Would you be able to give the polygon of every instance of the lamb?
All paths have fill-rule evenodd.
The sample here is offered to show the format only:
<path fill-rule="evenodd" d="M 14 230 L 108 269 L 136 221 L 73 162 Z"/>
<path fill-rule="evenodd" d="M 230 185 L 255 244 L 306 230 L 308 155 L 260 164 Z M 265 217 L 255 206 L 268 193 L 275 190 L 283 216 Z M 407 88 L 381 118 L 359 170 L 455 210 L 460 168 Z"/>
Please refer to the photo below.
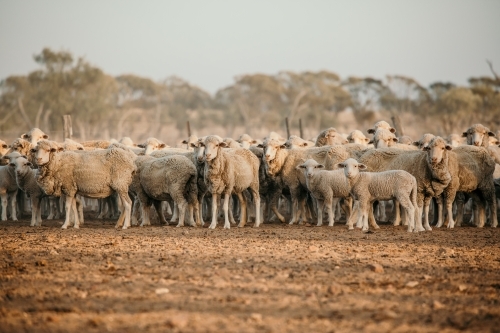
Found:
<path fill-rule="evenodd" d="M 321 131 L 316 140 L 315 146 L 320 147 L 330 145 L 330 146 L 337 145 L 346 144 L 349 142 L 339 133 L 338 133 L 336 129 L 332 127 L 328 128 L 328 129 Z"/>
<path fill-rule="evenodd" d="M 380 122 L 375 123 L 373 127 L 367 130 L 367 133 L 370 134 L 375 134 L 378 129 L 385 129 L 389 131 L 394 134 L 396 133 L 396 129 L 390 126 L 387 122 L 383 121 L 378 121 Z"/>
<path fill-rule="evenodd" d="M 305 140 L 297 136 L 293 135 L 291 135 L 285 144 L 286 148 L 290 149 L 295 148 L 311 148 L 315 146 L 315 143 L 310 141 Z"/>
<path fill-rule="evenodd" d="M 311 194 L 317 201 L 317 217 L 318 219 L 317 226 L 322 226 L 322 216 L 323 208 L 326 203 L 327 211 L 328 209 L 329 226 L 334 226 L 334 213 L 333 208 L 338 202 L 340 198 L 350 198 L 350 188 L 343 170 L 335 170 L 331 171 L 327 170 L 321 170 L 325 166 L 317 162 L 313 159 L 307 159 L 304 163 L 297 166 L 298 169 L 302 169 L 305 175 L 307 188 Z M 350 213 L 350 206 L 345 205 L 349 207 L 346 211 L 346 219 L 349 220 Z"/>
<path fill-rule="evenodd" d="M 10 197 L 11 205 L 11 216 L 13 221 L 17 221 L 17 200 L 16 198 L 18 190 L 18 187 L 16 182 L 14 166 L 10 164 L 0 166 L 0 195 L 2 212 L 1 215 L 1 220 L 6 222 L 7 218 L 8 201 Z M 3 157 L 11 162 L 11 163 L 17 158 L 21 156 L 18 152 L 12 152 Z"/>
<path fill-rule="evenodd" d="M 386 147 L 396 148 L 404 150 L 416 150 L 417 148 L 413 146 L 401 144 L 398 143 L 398 140 L 394 134 L 389 130 L 383 128 L 379 128 L 375 133 L 373 139 L 368 143 L 373 143 L 375 148 L 388 148 Z"/>
<path fill-rule="evenodd" d="M 396 199 L 404 208 L 409 219 L 408 228 L 408 232 L 416 231 L 415 222 L 415 214 L 418 214 L 417 203 L 417 180 L 409 173 L 402 170 L 394 170 L 382 172 L 359 172 L 368 168 L 364 164 L 360 163 L 354 159 L 351 158 L 337 165 L 344 169 L 344 173 L 348 181 L 350 192 L 354 199 L 358 201 L 358 226 L 362 221 L 363 230 L 368 231 L 368 216 L 371 204 L 376 200 L 383 200 Z"/>
<path fill-rule="evenodd" d="M 351 143 L 359 144 L 364 146 L 368 146 L 370 139 L 367 138 L 362 132 L 358 130 L 353 130 L 355 131 L 350 132 L 348 136 L 347 137 L 348 142 Z"/>
<path fill-rule="evenodd" d="M 21 135 L 21 138 L 26 140 L 33 146 L 35 146 L 39 141 L 44 140 L 46 140 L 50 137 L 38 128 L 34 128 L 32 129 L 26 133 Z"/>
<path fill-rule="evenodd" d="M 161 158 L 156 158 L 147 156 L 136 159 L 137 169 L 137 177 L 139 178 L 140 184 L 137 189 L 137 196 L 141 204 L 142 212 L 143 225 L 149 225 L 149 213 L 152 200 L 159 201 L 164 201 L 172 198 L 176 203 L 179 210 L 179 221 L 177 227 L 183 226 L 185 213 L 188 203 L 194 207 L 197 220 L 197 224 L 202 224 L 199 220 L 199 206 L 197 196 L 197 170 L 191 160 L 184 156 L 178 155 L 173 155 Z"/>
<path fill-rule="evenodd" d="M 223 207 L 225 218 L 224 228 L 230 229 L 230 225 L 228 217 L 229 196 L 233 193 L 237 195 L 240 202 L 241 210 L 239 227 L 243 227 L 246 222 L 246 200 L 242 193 L 245 189 L 249 188 L 252 194 L 256 208 L 256 218 L 254 227 L 260 226 L 260 206 L 259 183 L 258 173 L 259 171 L 259 162 L 257 157 L 247 149 L 221 149 L 227 147 L 225 143 L 215 136 L 207 136 L 202 144 L 205 148 L 204 155 L 205 164 L 204 173 L 204 178 L 208 187 L 208 191 L 212 193 L 212 222 L 208 228 L 215 229 L 217 222 L 217 196 L 224 194 L 224 203 Z"/>
<path fill-rule="evenodd" d="M 135 155 L 124 147 L 113 147 L 109 149 L 102 150 L 75 152 L 77 151 L 58 152 L 49 142 L 41 140 L 34 149 L 34 153 L 40 172 L 36 180 L 38 184 L 47 195 L 59 196 L 64 193 L 66 197 L 66 219 L 61 229 L 66 229 L 69 224 L 70 210 L 73 209 L 75 217 L 74 227 L 79 228 L 78 214 L 75 199 L 76 194 L 94 198 L 104 198 L 116 191 L 121 200 L 124 208 L 116 225 L 117 228 L 123 225 L 123 229 L 127 229 L 130 225 L 131 200 L 128 195 L 128 188 L 132 180 L 132 176 L 136 169 L 134 162 Z"/>

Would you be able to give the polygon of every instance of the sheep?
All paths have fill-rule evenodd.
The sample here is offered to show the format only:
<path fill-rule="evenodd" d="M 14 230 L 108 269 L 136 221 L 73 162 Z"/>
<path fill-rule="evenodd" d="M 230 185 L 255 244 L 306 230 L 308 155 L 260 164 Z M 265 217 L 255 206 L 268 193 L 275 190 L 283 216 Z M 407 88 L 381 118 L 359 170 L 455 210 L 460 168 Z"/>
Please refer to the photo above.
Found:
<path fill-rule="evenodd" d="M 425 205 L 426 213 L 432 197 L 440 196 L 451 180 L 450 174 L 442 173 L 438 170 L 432 171 L 432 164 L 428 164 L 428 152 L 419 150 L 405 151 L 400 149 L 386 148 L 382 148 L 367 151 L 357 159 L 359 162 L 367 166 L 369 170 L 375 172 L 393 170 L 403 170 L 408 172 L 416 178 L 418 186 L 417 191 L 417 204 L 419 212 L 420 217 Z M 429 224 L 428 215 L 424 213 L 424 225 L 422 226 L 421 218 L 417 219 L 416 223 L 417 231 L 432 230 Z M 396 216 L 394 221 L 394 225 L 400 225 L 399 211 L 396 208 Z M 370 219 L 374 218 L 370 215 Z"/>
<path fill-rule="evenodd" d="M 494 132 L 490 131 L 490 129 L 486 127 L 481 124 L 475 124 L 470 126 L 466 131 L 462 133 L 462 137 L 465 137 L 467 145 L 473 145 L 477 147 L 481 146 L 484 147 L 489 147 L 489 137 L 494 137 L 496 136 Z"/>
<path fill-rule="evenodd" d="M 285 143 L 286 148 L 290 149 L 295 148 L 310 148 L 315 146 L 315 143 L 310 141 L 305 140 L 297 136 L 293 135 L 291 135 L 287 141 Z"/>
<path fill-rule="evenodd" d="M 367 133 L 370 134 L 375 134 L 378 129 L 385 129 L 389 131 L 394 134 L 396 133 L 396 129 L 390 126 L 387 122 L 383 121 L 378 121 L 380 122 L 375 123 L 373 127 L 367 130 Z"/>
<path fill-rule="evenodd" d="M 412 144 L 422 150 L 426 148 L 429 144 L 430 141 L 435 137 L 433 134 L 427 133 L 425 134 L 424 134 L 420 140 L 412 142 L 414 143 Z"/>
<path fill-rule="evenodd" d="M 398 137 L 398 143 L 405 145 L 411 145 L 413 144 L 413 140 L 408 136 L 405 135 Z"/>
<path fill-rule="evenodd" d="M 77 142 L 70 139 L 66 138 L 62 144 L 63 145 L 61 145 L 64 150 L 84 150 L 84 149 L 83 145 Z"/>
<path fill-rule="evenodd" d="M 241 147 L 247 149 L 248 149 L 253 145 L 257 144 L 257 140 L 254 139 L 249 135 L 245 133 L 246 134 L 242 134 L 238 139 L 237 142 L 240 143 Z"/>
<path fill-rule="evenodd" d="M 351 194 L 354 199 L 358 201 L 358 226 L 362 221 L 363 230 L 368 231 L 368 217 L 370 205 L 376 200 L 383 200 L 396 199 L 404 208 L 409 219 L 408 228 L 408 232 L 416 231 L 415 222 L 415 214 L 418 214 L 417 203 L 417 182 L 414 176 L 407 172 L 402 170 L 394 170 L 382 172 L 360 172 L 360 170 L 366 170 L 367 166 L 351 158 L 337 165 L 344 169 L 344 173 L 347 179 Z"/>
<path fill-rule="evenodd" d="M 152 200 L 161 201 L 167 200 L 171 198 L 175 201 L 179 210 L 179 221 L 177 227 L 184 226 L 184 221 L 185 211 L 188 203 L 194 207 L 197 220 L 195 224 L 200 224 L 198 211 L 199 207 L 197 196 L 197 170 L 191 160 L 184 156 L 178 155 L 174 155 L 161 158 L 157 158 L 145 156 L 136 160 L 137 170 L 137 175 L 140 181 L 140 185 L 137 189 L 137 195 L 142 207 L 142 213 L 143 225 L 149 225 L 149 212 Z"/>
<path fill-rule="evenodd" d="M 3 158 L 6 154 L 10 152 L 10 148 L 5 141 L 1 140 L 0 141 L 0 165 L 4 165 L 8 164 L 8 160 Z"/>
<path fill-rule="evenodd" d="M 66 219 L 61 229 L 66 229 L 69 224 L 70 210 L 73 209 L 75 217 L 74 227 L 79 228 L 75 199 L 76 194 L 94 198 L 104 198 L 110 196 L 114 191 L 118 193 L 124 208 L 117 222 L 116 227 L 123 226 L 126 230 L 130 225 L 131 200 L 128 196 L 128 188 L 132 180 L 132 176 L 136 169 L 134 162 L 135 155 L 124 146 L 102 150 L 75 152 L 77 151 L 58 152 L 49 142 L 41 140 L 33 150 L 40 172 L 36 180 L 38 184 L 47 195 L 59 196 L 64 193 L 66 197 Z"/>
<path fill-rule="evenodd" d="M 194 135 L 190 135 L 188 139 L 186 139 L 181 142 L 182 144 L 186 144 L 186 149 L 192 151 L 193 149 L 191 145 L 192 144 L 196 144 L 199 140 L 199 139 L 196 135 L 192 134 Z"/>
<path fill-rule="evenodd" d="M 226 143 L 226 148 L 231 148 L 235 149 L 242 148 L 240 144 L 235 140 L 229 137 L 227 137 L 222 141 Z"/>
<path fill-rule="evenodd" d="M 123 137 L 117 142 L 126 146 L 131 147 L 137 147 L 137 146 L 130 137 Z"/>
<path fill-rule="evenodd" d="M 145 142 L 141 144 L 136 145 L 141 148 L 144 148 L 145 150 L 144 154 L 146 155 L 150 155 L 152 151 L 167 148 L 169 148 L 166 144 L 159 140 L 155 138 L 149 137 Z"/>
<path fill-rule="evenodd" d="M 446 140 L 449 145 L 454 148 L 460 146 L 464 144 L 464 137 L 458 134 L 450 134 L 447 138 L 447 140 Z"/>
<path fill-rule="evenodd" d="M 84 148 L 84 150 L 106 149 L 113 143 L 107 140 L 89 140 L 91 141 L 87 141 L 81 142 L 81 143 Z"/>
<path fill-rule="evenodd" d="M 32 129 L 26 133 L 21 135 L 21 138 L 27 140 L 32 146 L 36 145 L 38 141 L 45 140 L 46 140 L 50 137 L 38 128 L 34 128 Z"/>
<path fill-rule="evenodd" d="M 350 132 L 348 136 L 347 137 L 348 142 L 351 143 L 359 144 L 364 146 L 368 146 L 370 139 L 367 138 L 362 132 L 358 130 L 353 130 L 355 131 Z"/>
<path fill-rule="evenodd" d="M 401 149 L 404 150 L 414 150 L 418 149 L 417 147 L 398 143 L 398 140 L 394 134 L 389 130 L 383 128 L 379 128 L 374 134 L 373 139 L 368 143 L 373 143 L 375 148 L 384 148 L 388 147 Z"/>
<path fill-rule="evenodd" d="M 350 195 L 350 188 L 343 170 L 320 170 L 324 169 L 324 165 L 319 163 L 313 159 L 309 159 L 296 167 L 303 170 L 306 181 L 307 188 L 311 194 L 317 201 L 317 209 L 318 215 L 317 226 L 322 226 L 322 216 L 323 208 L 326 203 L 327 211 L 328 209 L 329 226 L 334 226 L 334 214 L 333 207 L 336 205 L 340 198 L 348 198 Z M 346 212 L 346 219 L 349 221 L 350 211 L 349 208 Z"/>
<path fill-rule="evenodd" d="M 331 127 L 327 129 L 322 131 L 318 136 L 316 140 L 315 145 L 316 147 L 320 147 L 330 145 L 330 146 L 335 145 L 347 144 L 348 142 L 345 138 L 340 135 L 335 128 Z"/>
<path fill-rule="evenodd" d="M 326 169 L 332 170 L 335 164 L 348 158 L 354 156 L 362 151 L 364 147 L 352 144 L 309 148 L 305 149 L 286 149 L 286 146 L 275 140 L 266 140 L 261 147 L 264 149 L 264 161 L 266 169 L 268 175 L 274 179 L 284 188 L 288 187 L 290 191 L 292 202 L 292 217 L 289 224 L 293 224 L 299 220 L 301 212 L 304 211 L 305 205 L 306 185 L 303 173 L 296 169 L 297 164 L 302 163 L 302 159 L 312 158 L 325 165 Z M 300 202 L 300 210 L 298 210 Z"/>
<path fill-rule="evenodd" d="M 11 205 L 11 216 L 13 221 L 17 221 L 17 201 L 16 197 L 18 192 L 18 187 L 16 181 L 14 166 L 11 163 L 22 155 L 16 152 L 11 152 L 3 157 L 11 162 L 9 164 L 0 166 L 0 195 L 2 212 L 1 215 L 1 220 L 6 222 L 7 218 L 8 201 L 10 197 Z"/>
<path fill-rule="evenodd" d="M 208 191 L 212 193 L 212 222 L 208 228 L 215 229 L 217 222 L 217 196 L 224 194 L 224 204 L 223 208 L 224 212 L 225 220 L 224 228 L 230 229 L 228 217 L 229 196 L 234 193 L 238 196 L 241 207 L 240 222 L 238 226 L 243 227 L 246 222 L 246 200 L 242 193 L 245 189 L 249 188 L 252 194 L 256 208 L 256 217 L 254 227 L 260 226 L 260 206 L 259 183 L 258 173 L 259 171 L 259 162 L 257 157 L 247 149 L 221 149 L 227 147 L 225 143 L 215 136 L 207 136 L 202 144 L 205 148 L 204 155 L 205 164 L 204 171 L 204 178 L 208 187 Z"/>

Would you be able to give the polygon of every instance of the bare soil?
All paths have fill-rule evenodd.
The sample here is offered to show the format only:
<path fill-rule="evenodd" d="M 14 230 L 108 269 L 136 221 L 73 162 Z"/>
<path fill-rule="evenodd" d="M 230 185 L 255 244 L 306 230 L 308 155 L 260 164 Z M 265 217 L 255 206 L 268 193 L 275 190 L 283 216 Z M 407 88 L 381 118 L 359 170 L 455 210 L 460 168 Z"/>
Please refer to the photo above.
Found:
<path fill-rule="evenodd" d="M 43 221 L 43 227 L 29 228 L 29 217 L 17 222 L 0 222 L 0 332 L 258 332 L 458 332 L 500 332 L 500 229 L 463 227 L 452 230 L 441 229 L 415 234 L 406 233 L 406 228 L 383 225 L 380 230 L 366 234 L 358 230 L 348 231 L 344 224 L 318 227 L 265 224 L 255 229 L 250 227 L 223 230 L 221 222 L 216 229 L 163 226 L 137 227 L 123 231 L 114 229 L 114 221 L 87 220 L 80 230 L 60 230 L 61 221 Z"/>

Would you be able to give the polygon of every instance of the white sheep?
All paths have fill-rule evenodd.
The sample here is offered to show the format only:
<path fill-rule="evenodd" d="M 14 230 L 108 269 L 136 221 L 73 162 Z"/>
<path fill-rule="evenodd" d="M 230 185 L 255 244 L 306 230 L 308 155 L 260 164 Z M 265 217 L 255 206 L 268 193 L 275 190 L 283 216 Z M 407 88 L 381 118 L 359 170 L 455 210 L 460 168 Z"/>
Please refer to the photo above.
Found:
<path fill-rule="evenodd" d="M 319 133 L 315 142 L 315 147 L 320 147 L 330 145 L 339 145 L 346 144 L 348 143 L 347 139 L 342 136 L 335 128 L 331 127 Z"/>
<path fill-rule="evenodd" d="M 403 144 L 398 143 L 398 139 L 396 138 L 395 134 L 388 130 L 383 128 L 379 128 L 374 134 L 373 139 L 369 142 L 373 144 L 375 148 L 385 148 L 389 147 L 392 148 L 396 148 L 404 150 L 417 150 L 418 148 L 414 146 Z"/>
<path fill-rule="evenodd" d="M 37 143 L 42 140 L 46 140 L 50 137 L 38 128 L 34 128 L 32 129 L 26 133 L 21 135 L 21 138 L 26 140 L 31 143 L 32 146 L 36 146 Z"/>
<path fill-rule="evenodd" d="M 11 203 L 11 216 L 13 221 L 17 221 L 17 201 L 16 197 L 18 192 L 18 188 L 15 176 L 15 170 L 13 164 L 8 164 L 0 166 L 0 195 L 2 212 L 1 215 L 1 220 L 6 222 L 7 218 L 7 214 L 8 204 L 9 198 Z M 4 158 L 12 163 L 15 159 L 21 156 L 18 152 L 12 152 L 4 156 Z"/>
<path fill-rule="evenodd" d="M 354 159 L 350 158 L 343 162 L 338 164 L 338 167 L 343 168 L 350 187 L 350 192 L 354 199 L 358 201 L 358 221 L 357 225 L 362 225 L 364 231 L 368 231 L 368 217 L 371 205 L 376 200 L 385 200 L 396 199 L 404 208 L 409 219 L 408 228 L 408 232 L 416 231 L 415 222 L 415 215 L 418 211 L 417 206 L 417 183 L 415 177 L 403 170 L 396 170 L 381 172 L 359 172 L 368 168 L 364 164 L 360 163 Z"/>
<path fill-rule="evenodd" d="M 155 138 L 149 137 L 144 143 L 136 145 L 139 147 L 145 149 L 144 155 L 150 155 L 153 151 L 162 149 L 167 148 L 169 148 L 166 144 L 159 140 Z"/>
<path fill-rule="evenodd" d="M 257 144 L 257 140 L 253 139 L 251 136 L 245 133 L 246 134 L 242 134 L 238 139 L 237 142 L 240 143 L 241 147 L 247 149 L 248 149 L 252 146 Z"/>
<path fill-rule="evenodd" d="M 464 137 L 458 134 L 450 134 L 447 138 L 447 140 L 446 140 L 449 145 L 454 148 L 462 145 L 466 142 L 465 141 Z"/>
<path fill-rule="evenodd" d="M 212 222 L 208 228 L 215 229 L 217 222 L 217 201 L 218 195 L 224 195 L 224 203 L 223 207 L 225 220 L 224 228 L 229 229 L 230 225 L 228 217 L 229 201 L 229 196 L 234 193 L 238 196 L 240 202 L 241 210 L 239 227 L 243 227 L 246 222 L 246 200 L 242 192 L 247 189 L 250 189 L 256 206 L 256 217 L 254 227 L 260 226 L 260 207 L 259 184 L 259 160 L 253 153 L 246 149 L 223 149 L 228 145 L 215 136 L 207 136 L 202 144 L 205 148 L 204 153 L 205 166 L 204 171 L 204 178 L 208 187 L 208 191 L 212 193 Z"/>
<path fill-rule="evenodd" d="M 350 186 L 344 174 L 344 170 L 324 170 L 324 165 L 319 163 L 313 159 L 309 159 L 297 166 L 298 169 L 302 169 L 304 172 L 307 188 L 311 194 L 317 201 L 317 226 L 322 226 L 322 213 L 325 204 L 328 211 L 329 226 L 334 226 L 334 217 L 335 217 L 333 209 L 341 198 L 350 198 Z M 346 212 L 346 220 L 349 220 L 350 212 L 349 208 Z"/>
<path fill-rule="evenodd" d="M 353 130 L 355 131 L 350 132 L 348 136 L 347 135 L 347 139 L 349 143 L 359 144 L 364 146 L 368 146 L 370 139 L 365 136 L 362 132 L 358 130 Z"/>
<path fill-rule="evenodd" d="M 311 141 L 305 140 L 297 136 L 293 135 L 291 135 L 287 141 L 285 143 L 286 148 L 290 149 L 297 148 L 311 148 L 315 146 L 315 143 Z"/>
<path fill-rule="evenodd" d="M 120 198 L 124 208 L 117 223 L 116 227 L 123 225 L 123 229 L 129 228 L 130 224 L 131 201 L 128 195 L 128 188 L 132 180 L 132 176 L 136 169 L 134 162 L 135 155 L 124 146 L 102 150 L 88 151 L 76 151 L 58 152 L 51 143 L 41 140 L 34 149 L 37 165 L 41 169 L 36 181 L 46 194 L 58 196 L 66 194 L 66 220 L 61 228 L 66 229 L 70 222 L 70 210 L 73 209 L 75 217 L 74 228 L 79 228 L 78 214 L 76 206 L 75 196 L 79 194 L 83 196 L 95 198 L 104 198 L 116 191 Z"/>
<path fill-rule="evenodd" d="M 373 127 L 367 130 L 367 133 L 370 134 L 375 134 L 378 129 L 385 129 L 391 132 L 392 133 L 396 133 L 396 129 L 392 127 L 385 121 L 377 121 L 379 122 L 375 123 Z"/>

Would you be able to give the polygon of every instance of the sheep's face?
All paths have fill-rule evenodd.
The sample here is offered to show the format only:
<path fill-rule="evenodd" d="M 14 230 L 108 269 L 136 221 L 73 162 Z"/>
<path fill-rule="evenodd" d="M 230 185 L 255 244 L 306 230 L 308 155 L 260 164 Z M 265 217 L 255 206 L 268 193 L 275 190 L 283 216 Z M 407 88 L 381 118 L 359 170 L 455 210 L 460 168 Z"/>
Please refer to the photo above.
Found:
<path fill-rule="evenodd" d="M 448 138 L 448 142 L 451 147 L 458 147 L 462 145 L 463 143 L 463 137 L 457 134 L 451 134 Z"/>
<path fill-rule="evenodd" d="M 488 128 L 480 124 L 475 124 L 470 127 L 466 132 L 463 132 L 462 136 L 467 138 L 467 144 L 477 146 L 487 146 L 489 143 L 489 139 L 486 137 L 495 137 L 495 133 L 491 132 Z"/>
<path fill-rule="evenodd" d="M 360 131 L 358 130 L 354 130 L 356 131 L 351 132 L 348 137 L 347 140 L 349 143 L 359 144 L 365 146 L 367 146 L 370 140 L 364 136 L 364 134 Z"/>
<path fill-rule="evenodd" d="M 264 157 L 265 161 L 269 162 L 274 160 L 279 149 L 286 149 L 286 145 L 279 142 L 275 140 L 269 140 L 268 142 L 264 144 L 258 146 L 264 149 Z"/>
<path fill-rule="evenodd" d="M 305 148 L 309 147 L 313 147 L 314 145 L 313 143 L 305 140 L 297 136 L 290 136 L 290 138 L 286 141 L 285 145 L 287 149 Z"/>
<path fill-rule="evenodd" d="M 489 145 L 492 146 L 497 146 L 500 142 L 496 137 L 489 137 Z"/>
<path fill-rule="evenodd" d="M 398 142 L 398 140 L 393 133 L 385 129 L 379 129 L 375 134 L 373 140 L 369 143 L 373 143 L 375 148 L 385 148 L 390 147 L 394 145 Z"/>
<path fill-rule="evenodd" d="M 306 178 L 312 178 L 316 170 L 325 168 L 324 167 L 324 165 L 320 164 L 314 160 L 313 159 L 309 159 L 302 164 L 297 166 L 296 168 L 304 171 Z"/>
<path fill-rule="evenodd" d="M 429 162 L 434 165 L 441 163 L 444 157 L 447 150 L 451 150 L 453 148 L 445 142 L 445 140 L 440 137 L 435 137 L 427 146 L 422 149 L 427 152 L 427 157 Z"/>
<path fill-rule="evenodd" d="M 367 167 L 364 164 L 360 163 L 354 159 L 350 158 L 342 163 L 337 164 L 338 169 L 339 168 L 343 168 L 345 176 L 349 179 L 353 179 L 354 178 L 359 174 L 360 170 L 366 170 Z"/>
<path fill-rule="evenodd" d="M 130 147 L 134 147 L 136 146 L 130 137 L 123 137 L 119 140 L 119 144 L 120 143 L 126 146 Z"/>
<path fill-rule="evenodd" d="M 48 148 L 48 149 L 37 146 L 36 148 L 32 149 L 31 148 L 31 153 L 34 154 L 35 160 L 37 165 L 42 166 L 50 162 L 50 154 L 51 152 L 55 152 L 58 150 L 55 148 Z"/>
<path fill-rule="evenodd" d="M 424 134 L 422 138 L 418 141 L 413 142 L 413 145 L 417 146 L 419 149 L 424 150 L 427 146 L 428 148 L 429 144 L 431 141 L 435 136 L 432 134 L 426 133 L 428 134 Z"/>
<path fill-rule="evenodd" d="M 18 177 L 22 177 L 31 172 L 33 165 L 27 160 L 25 156 L 22 156 L 17 158 L 11 163 L 14 166 L 17 178 Z"/>
<path fill-rule="evenodd" d="M 367 132 L 370 134 L 374 134 L 380 129 L 385 129 L 391 132 L 391 133 L 395 133 L 397 131 L 386 122 L 384 121 L 380 121 L 376 123 L 375 123 L 374 127 L 368 130 Z"/>
<path fill-rule="evenodd" d="M 338 145 L 347 144 L 348 142 L 341 134 L 333 130 L 329 130 L 325 135 L 326 144 L 324 145 Z"/>
<path fill-rule="evenodd" d="M 219 150 L 221 148 L 226 148 L 227 144 L 215 138 L 208 136 L 210 137 L 207 137 L 202 145 L 204 146 L 204 159 L 206 162 L 210 162 L 218 156 Z"/>
<path fill-rule="evenodd" d="M 225 138 L 224 141 L 225 144 L 226 142 L 226 147 L 229 148 L 235 148 L 233 149 L 241 148 L 241 145 L 233 139 L 231 138 Z"/>
<path fill-rule="evenodd" d="M 145 143 L 139 145 L 137 146 L 145 149 L 145 155 L 150 155 L 153 151 L 162 149 L 167 147 L 168 146 L 164 143 L 155 138 L 148 138 Z"/>
<path fill-rule="evenodd" d="M 34 147 L 39 141 L 48 139 L 50 137 L 44 133 L 44 132 L 37 128 L 34 128 L 27 133 L 21 135 L 21 138 L 26 140 L 30 142 Z"/>
<path fill-rule="evenodd" d="M 400 136 L 402 137 L 398 137 L 398 143 L 408 145 L 413 145 L 413 141 L 410 137 L 406 136 Z"/>

